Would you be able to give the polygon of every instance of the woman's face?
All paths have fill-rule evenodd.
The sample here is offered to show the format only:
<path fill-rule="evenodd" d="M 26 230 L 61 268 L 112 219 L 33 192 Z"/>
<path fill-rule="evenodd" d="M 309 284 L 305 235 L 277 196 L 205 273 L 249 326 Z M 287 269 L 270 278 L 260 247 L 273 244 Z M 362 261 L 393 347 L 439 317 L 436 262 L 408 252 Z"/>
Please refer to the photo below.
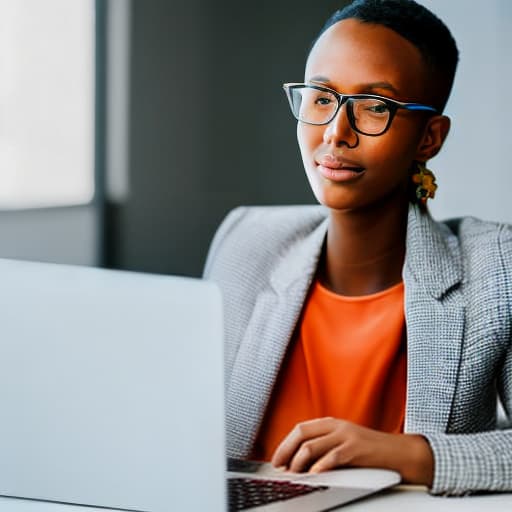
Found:
<path fill-rule="evenodd" d="M 357 133 L 350 128 L 344 104 L 330 124 L 321 126 L 310 125 L 299 122 L 297 128 L 299 146 L 309 182 L 318 201 L 332 209 L 356 209 L 387 200 L 395 201 L 406 197 L 409 171 L 423 136 L 425 125 L 425 114 L 398 109 L 388 131 L 379 136 L 368 136 Z M 311 52 L 306 65 L 305 82 L 329 87 L 343 94 L 375 94 L 406 102 L 424 103 L 428 95 L 425 89 L 428 83 L 426 69 L 419 51 L 409 42 L 388 28 L 378 25 L 362 23 L 354 19 L 347 19 L 333 25 L 319 38 Z"/>

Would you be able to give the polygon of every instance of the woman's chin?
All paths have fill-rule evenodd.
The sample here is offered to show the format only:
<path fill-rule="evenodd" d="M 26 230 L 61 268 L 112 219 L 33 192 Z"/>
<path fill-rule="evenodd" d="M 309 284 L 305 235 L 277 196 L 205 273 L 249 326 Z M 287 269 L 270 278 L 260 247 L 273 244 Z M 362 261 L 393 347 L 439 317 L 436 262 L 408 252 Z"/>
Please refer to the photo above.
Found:
<path fill-rule="evenodd" d="M 395 206 L 399 204 L 408 203 L 408 196 L 406 187 L 399 184 L 393 188 L 380 186 L 376 187 L 368 181 L 364 187 L 345 184 L 333 183 L 328 180 L 320 179 L 316 176 L 309 180 L 312 191 L 317 201 L 324 206 L 332 210 L 347 210 L 374 209 L 371 207 Z"/>
<path fill-rule="evenodd" d="M 320 204 L 330 209 L 337 210 L 352 209 L 362 205 L 362 198 L 353 197 L 356 195 L 349 191 L 341 189 L 336 190 L 332 190 L 332 187 L 315 187 L 312 189 L 315 197 Z"/>

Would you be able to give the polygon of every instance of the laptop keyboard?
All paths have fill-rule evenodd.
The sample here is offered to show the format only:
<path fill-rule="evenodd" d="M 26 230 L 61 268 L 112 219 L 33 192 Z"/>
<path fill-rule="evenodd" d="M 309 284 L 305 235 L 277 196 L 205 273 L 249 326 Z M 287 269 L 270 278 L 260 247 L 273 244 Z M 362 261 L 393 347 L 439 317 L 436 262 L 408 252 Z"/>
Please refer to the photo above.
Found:
<path fill-rule="evenodd" d="M 281 481 L 264 479 L 242 478 L 228 478 L 228 493 L 229 511 L 234 512 L 268 504 L 276 501 L 280 501 L 327 489 L 329 487 L 323 486 L 314 486 L 286 481 Z"/>

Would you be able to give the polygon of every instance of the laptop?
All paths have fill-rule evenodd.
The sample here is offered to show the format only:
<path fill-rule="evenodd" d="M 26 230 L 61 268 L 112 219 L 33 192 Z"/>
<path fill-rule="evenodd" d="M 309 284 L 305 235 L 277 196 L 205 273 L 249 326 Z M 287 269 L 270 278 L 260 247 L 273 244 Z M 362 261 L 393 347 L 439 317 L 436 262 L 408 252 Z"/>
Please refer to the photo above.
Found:
<path fill-rule="evenodd" d="M 140 511 L 225 511 L 225 507 L 222 316 L 220 292 L 214 284 L 191 278 L 109 270 L 82 266 L 0 260 L 0 495 Z"/>
<path fill-rule="evenodd" d="M 223 389 L 223 346 L 222 297 L 216 284 L 201 279 L 112 270 L 89 267 L 0 259 L 0 408 L 0 495 L 129 511 L 166 512 L 171 510 L 219 512 L 229 510 L 316 512 L 341 505 L 398 483 L 401 477 L 392 471 L 346 469 L 315 475 L 283 473 L 264 463 L 225 459 Z"/>

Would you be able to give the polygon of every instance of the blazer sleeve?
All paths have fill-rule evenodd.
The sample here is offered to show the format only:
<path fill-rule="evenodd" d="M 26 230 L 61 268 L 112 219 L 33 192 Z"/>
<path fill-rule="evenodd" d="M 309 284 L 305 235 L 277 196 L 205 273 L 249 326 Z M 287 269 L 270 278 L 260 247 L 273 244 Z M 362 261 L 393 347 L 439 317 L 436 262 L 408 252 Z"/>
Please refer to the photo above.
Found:
<path fill-rule="evenodd" d="M 209 279 L 211 277 L 219 250 L 223 243 L 238 223 L 239 223 L 246 213 L 247 207 L 237 207 L 229 212 L 220 225 L 215 234 L 210 245 L 207 256 L 203 272 L 203 279 Z"/>
<path fill-rule="evenodd" d="M 462 495 L 477 491 L 512 491 L 512 428 L 479 433 L 461 434 L 440 434 L 434 433 L 424 434 L 432 448 L 435 462 L 434 479 L 431 494 Z M 501 273 L 500 277 L 509 307 L 509 320 L 512 312 L 512 227 L 503 226 L 499 240 L 502 258 L 500 268 L 496 270 Z M 512 343 L 509 335 L 508 349 L 503 360 L 500 373 L 496 376 L 497 388 L 508 419 L 512 418 Z"/>

